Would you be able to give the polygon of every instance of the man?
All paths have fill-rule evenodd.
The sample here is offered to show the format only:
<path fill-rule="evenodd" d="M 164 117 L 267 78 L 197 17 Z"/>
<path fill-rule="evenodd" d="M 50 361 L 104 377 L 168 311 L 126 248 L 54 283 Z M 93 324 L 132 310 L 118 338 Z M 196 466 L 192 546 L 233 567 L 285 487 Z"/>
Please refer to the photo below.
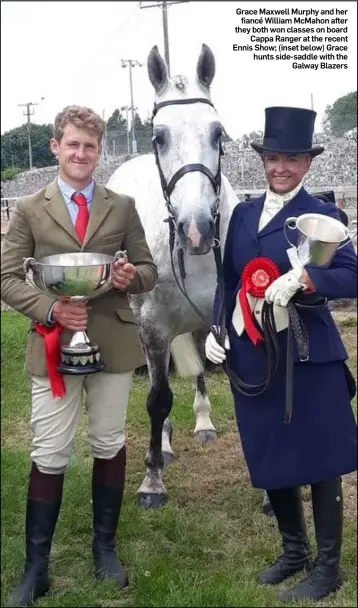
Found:
<path fill-rule="evenodd" d="M 343 520 L 343 502 L 341 476 L 357 469 L 357 446 L 356 425 L 350 401 L 355 393 L 354 381 L 345 363 L 348 355 L 327 305 L 327 299 L 357 298 L 357 261 L 352 242 L 337 251 L 329 267 L 318 267 L 311 263 L 303 264 L 291 257 L 284 230 L 285 220 L 308 212 L 339 219 L 339 214 L 333 203 L 320 201 L 305 190 L 303 181 L 314 157 L 323 152 L 322 146 L 311 147 L 316 113 L 307 109 L 284 107 L 266 108 L 265 137 L 262 145 L 251 144 L 262 158 L 268 186 L 264 196 L 237 205 L 232 214 L 227 236 L 223 263 L 227 336 L 224 349 L 210 332 L 206 342 L 206 355 L 214 364 L 222 363 L 227 357 L 229 369 L 242 381 L 232 383 L 236 416 L 244 452 L 253 486 L 267 491 L 282 536 L 283 554 L 259 575 L 260 584 L 278 585 L 296 573 L 307 569 L 308 575 L 291 588 L 280 592 L 279 597 L 282 601 L 317 601 L 338 589 L 342 583 L 340 568 Z M 261 315 L 265 299 L 272 304 L 277 328 L 278 366 L 267 389 L 256 396 L 248 395 L 248 387 L 261 387 L 266 379 L 269 353 L 263 348 Z M 288 349 L 288 301 L 295 299 L 308 334 L 309 348 L 308 356 L 302 357 Z M 318 553 L 316 560 L 312 560 L 305 526 L 300 487 L 311 484 L 313 512 Z M 293 384 L 289 382 L 290 358 L 294 361 L 292 370 Z M 216 301 L 214 323 L 218 322 Z M 295 239 L 294 231 L 290 231 L 290 238 Z"/>
<path fill-rule="evenodd" d="M 81 412 L 82 393 L 85 389 L 90 443 L 94 459 L 92 481 L 93 519 L 93 554 L 96 577 L 115 579 L 121 588 L 128 584 L 127 574 L 115 554 L 115 535 L 119 518 L 124 488 L 126 455 L 125 436 L 126 411 L 133 370 L 145 362 L 127 295 L 151 290 L 155 285 L 157 273 L 133 199 L 119 195 L 94 182 L 93 175 L 101 153 L 101 142 L 105 126 L 103 120 L 89 108 L 70 105 L 56 116 L 50 147 L 59 162 L 59 175 L 55 182 L 33 195 L 18 200 L 3 244 L 2 263 L 2 300 L 32 320 L 27 349 L 26 369 L 32 376 L 32 465 L 28 490 L 26 522 L 26 563 L 22 579 L 8 599 L 7 606 L 28 605 L 49 590 L 48 567 L 52 539 L 61 505 L 63 482 Z M 128 262 L 120 260 L 113 265 L 112 289 L 91 302 L 90 309 L 83 303 L 64 301 L 39 293 L 26 283 L 22 266 L 24 258 L 30 256 L 38 260 L 47 255 L 83 251 L 113 255 L 119 249 L 127 250 Z M 59 376 L 56 383 L 49 378 L 45 353 L 46 342 L 55 331 L 59 333 L 61 344 L 69 343 L 72 332 L 87 329 L 91 338 L 99 344 L 106 366 L 105 371 L 91 375 Z"/>

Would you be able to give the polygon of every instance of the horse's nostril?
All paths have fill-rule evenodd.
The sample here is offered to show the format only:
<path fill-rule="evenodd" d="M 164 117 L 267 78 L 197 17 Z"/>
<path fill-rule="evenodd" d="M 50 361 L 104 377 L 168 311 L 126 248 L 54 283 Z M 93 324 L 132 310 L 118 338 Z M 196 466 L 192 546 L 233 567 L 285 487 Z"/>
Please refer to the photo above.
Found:
<path fill-rule="evenodd" d="M 212 237 L 214 233 L 214 220 L 211 218 L 203 220 L 199 220 L 197 223 L 197 227 L 200 233 L 203 237 Z"/>
<path fill-rule="evenodd" d="M 213 238 L 215 229 L 215 224 L 213 219 L 209 217 L 202 217 L 191 221 L 183 220 L 177 222 L 177 230 L 179 238 L 190 241 L 191 245 L 194 247 L 199 247 L 203 239 L 206 241 Z"/>
<path fill-rule="evenodd" d="M 183 237 L 184 236 L 187 234 L 188 230 L 188 224 L 187 222 L 179 221 L 177 224 L 177 229 L 179 236 Z"/>

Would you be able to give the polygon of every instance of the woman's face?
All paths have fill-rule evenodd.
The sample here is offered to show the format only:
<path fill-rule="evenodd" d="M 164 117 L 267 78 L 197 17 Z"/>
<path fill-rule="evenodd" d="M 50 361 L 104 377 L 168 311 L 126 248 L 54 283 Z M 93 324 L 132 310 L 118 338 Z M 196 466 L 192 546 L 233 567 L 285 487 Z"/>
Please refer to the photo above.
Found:
<path fill-rule="evenodd" d="M 293 190 L 300 182 L 309 169 L 312 159 L 308 154 L 289 155 L 273 152 L 264 152 L 263 156 L 263 160 L 266 177 L 272 191 L 278 194 L 284 194 Z"/>

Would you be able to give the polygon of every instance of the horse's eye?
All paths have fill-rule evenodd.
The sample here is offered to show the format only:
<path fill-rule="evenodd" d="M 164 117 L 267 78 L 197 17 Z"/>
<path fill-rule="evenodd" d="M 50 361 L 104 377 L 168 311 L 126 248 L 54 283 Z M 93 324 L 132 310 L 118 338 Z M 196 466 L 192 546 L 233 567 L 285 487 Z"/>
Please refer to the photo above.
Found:
<path fill-rule="evenodd" d="M 164 134 L 162 133 L 155 133 L 152 139 L 152 141 L 156 143 L 158 147 L 162 147 L 165 143 Z"/>
<path fill-rule="evenodd" d="M 221 125 L 218 124 L 213 128 L 211 136 L 212 138 L 212 143 L 215 145 L 217 145 L 223 134 L 223 129 Z"/>

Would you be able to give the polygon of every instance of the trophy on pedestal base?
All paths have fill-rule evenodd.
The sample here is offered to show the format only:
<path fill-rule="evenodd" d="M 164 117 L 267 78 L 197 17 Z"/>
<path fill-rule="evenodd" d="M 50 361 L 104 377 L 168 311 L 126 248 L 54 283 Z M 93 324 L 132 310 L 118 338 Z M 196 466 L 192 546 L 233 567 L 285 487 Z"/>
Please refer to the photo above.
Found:
<path fill-rule="evenodd" d="M 23 265 L 27 281 L 36 289 L 42 293 L 57 297 L 59 299 L 78 301 L 87 301 L 98 297 L 111 289 L 111 274 L 112 264 L 119 259 L 127 259 L 126 251 L 119 251 L 113 256 L 84 252 L 53 255 L 36 260 L 31 257 L 25 259 Z M 104 369 L 105 363 L 101 358 L 99 345 L 92 342 L 87 335 L 86 331 L 76 331 L 69 344 L 61 346 L 59 371 L 64 374 L 75 375 L 85 375 L 99 372 Z"/>

